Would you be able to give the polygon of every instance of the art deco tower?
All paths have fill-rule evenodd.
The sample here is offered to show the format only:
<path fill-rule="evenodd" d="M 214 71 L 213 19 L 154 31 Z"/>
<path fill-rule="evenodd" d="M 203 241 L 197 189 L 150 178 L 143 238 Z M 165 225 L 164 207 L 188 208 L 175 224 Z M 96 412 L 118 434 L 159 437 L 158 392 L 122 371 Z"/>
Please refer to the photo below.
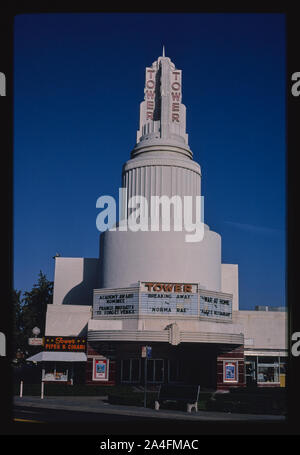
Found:
<path fill-rule="evenodd" d="M 165 56 L 163 51 L 163 55 L 154 62 L 151 67 L 146 67 L 145 78 L 144 100 L 140 105 L 140 121 L 136 144 L 131 153 L 131 159 L 124 164 L 122 174 L 122 187 L 127 189 L 128 200 L 134 196 L 143 196 L 147 199 L 149 208 L 151 196 L 166 196 L 170 197 L 176 196 L 201 196 L 201 170 L 199 164 L 194 161 L 192 152 L 189 147 L 186 129 L 186 109 L 182 101 L 182 71 L 176 68 L 170 58 Z M 100 251 L 101 273 L 100 282 L 102 288 L 111 288 L 131 285 L 140 281 L 188 282 L 198 283 L 204 288 L 217 291 L 221 289 L 221 237 L 206 225 L 203 241 L 190 243 L 186 242 L 186 232 L 142 231 L 133 232 L 107 231 L 101 234 Z M 124 210 L 129 214 L 128 204 L 124 204 Z"/>

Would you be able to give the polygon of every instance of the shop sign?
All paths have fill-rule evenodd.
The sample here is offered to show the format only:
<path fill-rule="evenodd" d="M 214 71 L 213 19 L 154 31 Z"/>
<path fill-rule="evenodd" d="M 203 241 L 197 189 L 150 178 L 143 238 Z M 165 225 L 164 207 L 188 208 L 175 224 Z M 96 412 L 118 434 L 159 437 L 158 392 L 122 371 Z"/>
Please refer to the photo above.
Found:
<path fill-rule="evenodd" d="M 33 338 L 29 338 L 28 340 L 28 344 L 32 346 L 42 346 L 44 343 L 44 338 L 39 338 L 35 337 Z"/>
<path fill-rule="evenodd" d="M 76 352 L 85 352 L 86 348 L 86 338 L 78 337 L 66 337 L 56 336 L 52 337 L 48 336 L 50 337 L 45 337 L 44 347 L 46 351 L 52 351 L 71 352 L 69 351 Z"/>
<path fill-rule="evenodd" d="M 108 379 L 109 363 L 109 359 L 100 359 L 94 358 L 93 361 L 93 374 L 92 379 L 95 381 L 107 381 Z"/>

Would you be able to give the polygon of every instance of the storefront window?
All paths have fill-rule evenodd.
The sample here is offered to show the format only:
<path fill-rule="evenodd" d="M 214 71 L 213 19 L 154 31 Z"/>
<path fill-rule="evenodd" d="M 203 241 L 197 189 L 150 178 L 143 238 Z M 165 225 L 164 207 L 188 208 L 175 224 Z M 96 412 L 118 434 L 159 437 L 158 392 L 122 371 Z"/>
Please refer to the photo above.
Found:
<path fill-rule="evenodd" d="M 285 357 L 280 357 L 280 385 L 281 387 L 285 387 L 286 385 L 286 378 L 287 362 L 287 358 Z"/>
<path fill-rule="evenodd" d="M 176 359 L 170 359 L 169 361 L 168 380 L 170 382 L 180 382 L 181 380 L 181 372 L 182 370 L 180 361 Z"/>
<path fill-rule="evenodd" d="M 122 382 L 130 382 L 130 359 L 122 360 L 122 379 L 121 377 Z"/>
<path fill-rule="evenodd" d="M 277 356 L 258 356 L 258 364 L 278 364 L 279 362 L 279 357 Z"/>
<path fill-rule="evenodd" d="M 140 378 L 140 359 L 124 359 L 123 361 L 122 359 L 121 377 L 121 381 L 124 382 L 139 382 Z"/>
<path fill-rule="evenodd" d="M 287 362 L 287 358 L 281 357 L 280 358 L 280 374 L 286 374 Z"/>
<path fill-rule="evenodd" d="M 147 362 L 147 382 L 154 382 L 154 361 L 153 359 L 149 359 Z"/>
<path fill-rule="evenodd" d="M 138 359 L 131 359 L 131 378 L 132 382 L 138 382 L 140 378 L 140 360 Z"/>
<path fill-rule="evenodd" d="M 257 369 L 258 367 L 257 375 L 257 379 L 259 383 L 279 383 L 279 358 L 277 357 L 258 357 L 258 362 Z"/>
<path fill-rule="evenodd" d="M 61 381 L 63 382 L 68 380 L 68 368 L 63 363 L 59 362 L 53 363 L 55 362 L 47 362 L 43 370 L 43 375 L 42 377 L 43 381 Z"/>
<path fill-rule="evenodd" d="M 160 383 L 164 381 L 164 360 L 162 359 L 149 359 L 147 362 L 147 381 L 151 383 Z"/>
<path fill-rule="evenodd" d="M 155 382 L 161 382 L 163 381 L 164 373 L 164 361 L 160 359 L 159 359 L 155 361 Z"/>
<path fill-rule="evenodd" d="M 140 359 L 123 359 L 121 362 L 121 382 L 135 383 L 140 382 L 141 378 L 141 364 Z M 147 359 L 147 382 L 152 383 L 160 383 L 164 381 L 164 359 Z M 143 366 L 144 369 L 144 363 Z"/>

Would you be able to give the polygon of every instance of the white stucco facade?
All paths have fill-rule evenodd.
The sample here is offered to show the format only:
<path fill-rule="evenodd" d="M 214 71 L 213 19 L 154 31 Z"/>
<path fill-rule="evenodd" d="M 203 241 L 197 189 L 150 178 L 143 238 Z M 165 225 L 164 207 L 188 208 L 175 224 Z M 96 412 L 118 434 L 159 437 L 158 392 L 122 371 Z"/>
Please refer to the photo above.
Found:
<path fill-rule="evenodd" d="M 99 285 L 99 260 L 95 258 L 57 257 L 55 259 L 54 288 L 53 301 L 53 305 L 92 305 L 92 298 L 91 289 Z"/>
<path fill-rule="evenodd" d="M 104 288 L 110 288 L 130 285 L 138 281 L 189 282 L 201 283 L 201 286 L 211 290 L 221 290 L 221 235 L 209 230 L 206 226 L 204 238 L 201 242 L 189 243 L 185 241 L 186 232 L 113 232 L 107 231 L 103 233 L 101 246 L 102 256 L 102 261 L 100 285 Z"/>
<path fill-rule="evenodd" d="M 233 297 L 232 307 L 233 311 L 239 311 L 239 273 L 238 264 L 221 264 L 221 288 L 222 292 L 232 293 Z"/>
<path fill-rule="evenodd" d="M 243 326 L 245 353 L 258 352 L 265 352 L 265 355 L 273 351 L 287 352 L 288 341 L 287 340 L 287 324 L 288 324 L 286 311 L 248 311 L 245 310 L 232 313 L 234 322 Z"/>
<path fill-rule="evenodd" d="M 52 304 L 47 307 L 46 325 L 45 330 L 45 336 L 86 336 L 87 330 L 87 326 L 92 314 L 92 307 L 85 305 L 56 305 Z"/>

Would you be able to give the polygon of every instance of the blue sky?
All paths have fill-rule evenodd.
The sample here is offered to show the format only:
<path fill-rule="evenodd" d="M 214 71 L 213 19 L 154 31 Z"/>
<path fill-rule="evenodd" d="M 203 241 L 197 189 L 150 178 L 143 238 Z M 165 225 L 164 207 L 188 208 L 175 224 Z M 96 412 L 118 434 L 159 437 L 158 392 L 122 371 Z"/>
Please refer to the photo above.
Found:
<path fill-rule="evenodd" d="M 14 69 L 14 287 L 23 291 L 30 290 L 41 269 L 51 281 L 54 277 L 54 256 L 57 251 L 63 256 L 98 257 L 99 232 L 96 227 L 96 199 L 105 194 L 116 196 L 121 183 L 121 170 L 135 144 L 139 118 L 139 103 L 143 100 L 144 72 L 161 53 L 163 43 L 167 54 L 183 73 L 183 102 L 187 107 L 187 130 L 190 147 L 202 170 L 202 193 L 205 198 L 205 222 L 222 236 L 222 262 L 239 264 L 240 309 L 246 309 L 265 304 L 280 306 L 285 304 L 285 165 L 286 154 L 285 131 L 285 16 L 281 14 L 164 14 L 101 13 L 97 14 L 41 14 L 17 16 L 15 20 Z"/>

